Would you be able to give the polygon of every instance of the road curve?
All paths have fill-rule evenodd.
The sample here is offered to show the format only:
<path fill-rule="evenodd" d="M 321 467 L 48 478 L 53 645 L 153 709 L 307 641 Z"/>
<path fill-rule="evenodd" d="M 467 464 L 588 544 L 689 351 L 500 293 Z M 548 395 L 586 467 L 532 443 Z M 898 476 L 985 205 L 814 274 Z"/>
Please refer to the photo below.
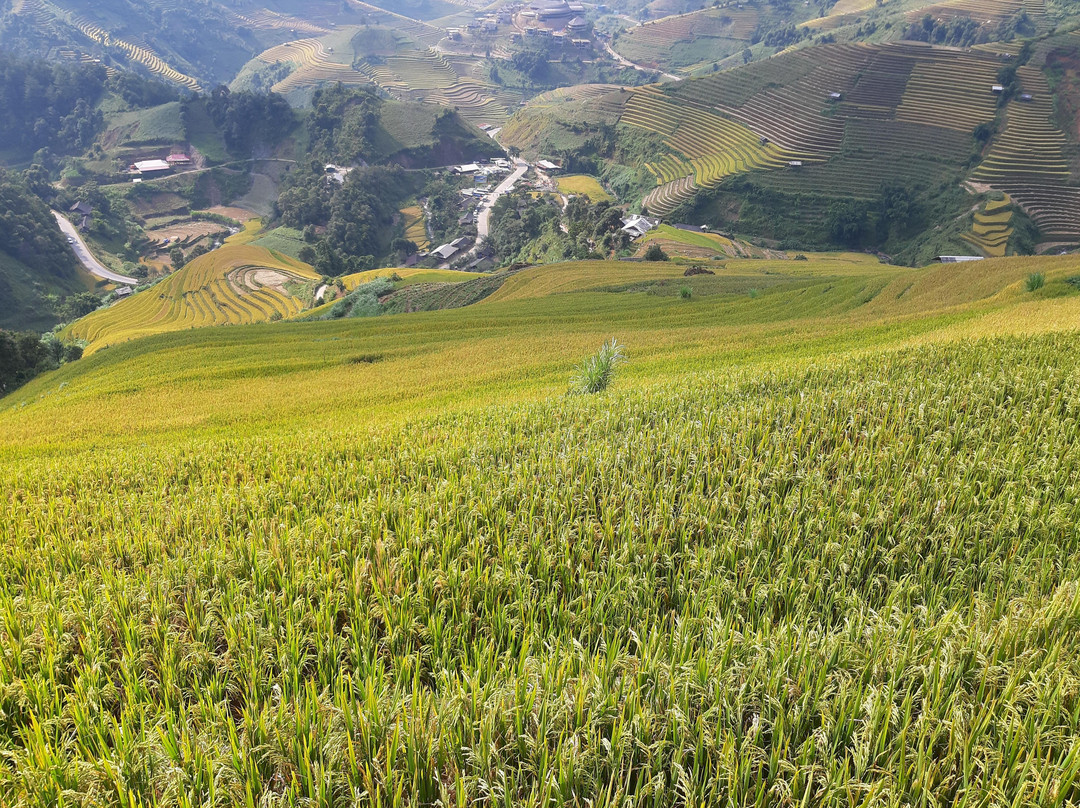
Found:
<path fill-rule="evenodd" d="M 53 211 L 53 215 L 63 233 L 72 241 L 71 246 L 76 255 L 88 272 L 96 277 L 118 283 L 135 286 L 139 283 L 138 279 L 115 273 L 96 260 L 81 237 L 77 229 L 60 213 Z"/>

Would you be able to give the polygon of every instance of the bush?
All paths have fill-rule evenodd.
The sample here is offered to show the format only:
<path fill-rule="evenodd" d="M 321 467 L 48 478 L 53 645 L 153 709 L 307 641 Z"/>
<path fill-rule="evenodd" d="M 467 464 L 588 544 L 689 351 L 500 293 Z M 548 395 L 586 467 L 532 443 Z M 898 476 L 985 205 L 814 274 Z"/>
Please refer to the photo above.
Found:
<path fill-rule="evenodd" d="M 653 242 L 648 247 L 644 256 L 645 260 L 652 261 L 668 261 L 668 255 L 663 250 L 659 243 Z"/>
<path fill-rule="evenodd" d="M 613 337 L 609 342 L 605 343 L 597 353 L 583 361 L 578 367 L 571 379 L 569 394 L 583 395 L 601 392 L 607 389 L 611 382 L 616 368 L 625 361 L 625 353 L 622 346 L 618 344 Z"/>
<path fill-rule="evenodd" d="M 1045 285 L 1045 279 L 1043 273 L 1031 273 L 1027 279 L 1025 285 L 1028 292 L 1033 292 L 1041 288 Z"/>
<path fill-rule="evenodd" d="M 687 300 L 691 299 L 692 295 L 692 290 L 690 286 L 686 285 L 680 287 L 679 294 L 682 299 Z"/>

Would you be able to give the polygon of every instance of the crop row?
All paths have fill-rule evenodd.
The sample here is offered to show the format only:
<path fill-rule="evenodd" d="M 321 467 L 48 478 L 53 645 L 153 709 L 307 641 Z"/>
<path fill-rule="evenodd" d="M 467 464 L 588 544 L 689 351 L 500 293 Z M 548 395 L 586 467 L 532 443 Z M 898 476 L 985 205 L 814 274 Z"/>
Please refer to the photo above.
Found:
<path fill-rule="evenodd" d="M 959 53 L 911 47 L 918 60 L 913 69 L 901 102 L 896 111 L 896 119 L 952 129 L 969 133 L 979 124 L 992 121 L 996 113 L 997 97 L 992 91 L 1001 62 L 989 55 Z"/>

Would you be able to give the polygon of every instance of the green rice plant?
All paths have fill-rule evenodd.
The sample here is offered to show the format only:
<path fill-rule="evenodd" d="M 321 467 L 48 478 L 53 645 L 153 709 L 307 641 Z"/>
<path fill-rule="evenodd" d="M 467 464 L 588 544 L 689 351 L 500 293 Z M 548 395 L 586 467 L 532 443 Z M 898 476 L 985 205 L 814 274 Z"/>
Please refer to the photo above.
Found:
<path fill-rule="evenodd" d="M 623 347 L 617 343 L 616 338 L 610 340 L 603 344 L 598 352 L 581 363 L 572 377 L 570 385 L 570 393 L 576 395 L 594 394 L 607 390 L 614 376 L 616 368 L 627 359 Z"/>
<path fill-rule="evenodd" d="M 1039 272 L 1029 274 L 1025 282 L 1025 287 L 1028 292 L 1033 292 L 1042 288 L 1045 284 L 1045 277 L 1043 273 Z"/>
<path fill-rule="evenodd" d="M 681 299 L 686 300 L 691 299 L 692 295 L 692 288 L 688 285 L 684 285 L 680 287 L 679 294 Z"/>

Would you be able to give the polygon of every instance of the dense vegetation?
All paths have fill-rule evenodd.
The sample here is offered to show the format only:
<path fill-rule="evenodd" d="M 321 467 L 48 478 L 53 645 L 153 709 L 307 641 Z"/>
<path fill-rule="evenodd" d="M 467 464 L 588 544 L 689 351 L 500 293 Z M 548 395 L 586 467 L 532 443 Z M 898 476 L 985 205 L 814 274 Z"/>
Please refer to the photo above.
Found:
<path fill-rule="evenodd" d="M 504 263 L 519 261 L 531 262 L 604 257 L 626 246 L 629 240 L 627 235 L 621 232 L 623 210 L 606 200 L 594 204 L 582 196 L 571 198 L 564 211 L 557 202 L 547 197 L 534 197 L 527 193 L 519 192 L 502 196 L 492 208 L 488 244 Z"/>
<path fill-rule="evenodd" d="M 33 59 L 24 60 L 0 50 L 0 108 L 5 112 L 0 118 L 0 146 L 7 149 L 18 148 L 32 152 L 45 148 L 64 153 L 86 149 L 91 145 L 103 122 L 103 114 L 94 107 L 105 90 L 107 74 L 101 65 L 64 65 Z"/>
<path fill-rule="evenodd" d="M 234 154 L 249 154 L 255 146 L 269 146 L 279 142 L 290 133 L 294 125 L 294 113 L 285 99 L 273 93 L 257 93 L 248 91 L 232 92 L 225 86 L 218 86 L 206 100 L 207 112 L 221 133 L 227 148 Z"/>
<path fill-rule="evenodd" d="M 83 348 L 78 342 L 64 342 L 50 334 L 45 337 L 33 332 L 14 332 L 0 329 L 0 396 L 5 395 L 42 372 L 56 369 L 60 364 L 81 359 Z"/>
<path fill-rule="evenodd" d="M 304 232 L 310 244 L 301 257 L 312 263 L 320 274 L 334 277 L 370 268 L 399 250 L 393 248 L 401 205 L 418 193 L 430 198 L 431 228 L 436 237 L 457 232 L 460 196 L 456 186 L 445 179 L 405 170 L 402 166 L 421 167 L 500 153 L 498 147 L 447 108 L 429 118 L 430 131 L 413 133 L 412 146 L 393 136 L 384 118 L 387 103 L 370 90 L 337 86 L 320 89 L 313 95 L 312 108 L 304 122 L 309 132 L 311 159 L 291 173 L 276 204 L 276 212 L 283 224 Z M 324 170 L 327 163 L 351 168 L 341 183 Z M 409 105 L 398 105 L 393 113 L 410 115 Z"/>

